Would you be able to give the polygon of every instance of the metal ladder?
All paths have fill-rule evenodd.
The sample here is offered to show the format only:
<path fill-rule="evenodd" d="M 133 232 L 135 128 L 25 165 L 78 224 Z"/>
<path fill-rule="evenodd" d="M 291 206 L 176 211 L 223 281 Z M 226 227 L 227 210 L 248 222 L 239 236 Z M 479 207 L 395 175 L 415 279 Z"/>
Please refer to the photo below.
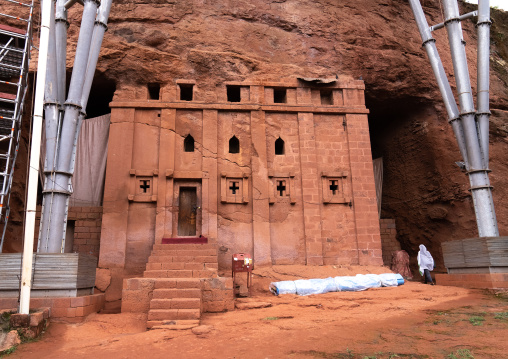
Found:
<path fill-rule="evenodd" d="M 0 227 L 1 235 L 0 252 L 2 252 L 10 210 L 10 197 L 15 163 L 18 151 L 21 128 L 21 121 L 23 114 L 23 107 L 27 93 L 30 52 L 32 43 L 32 31 L 33 0 L 24 2 L 9 0 L 0 0 L 2 10 L 0 14 Z"/>

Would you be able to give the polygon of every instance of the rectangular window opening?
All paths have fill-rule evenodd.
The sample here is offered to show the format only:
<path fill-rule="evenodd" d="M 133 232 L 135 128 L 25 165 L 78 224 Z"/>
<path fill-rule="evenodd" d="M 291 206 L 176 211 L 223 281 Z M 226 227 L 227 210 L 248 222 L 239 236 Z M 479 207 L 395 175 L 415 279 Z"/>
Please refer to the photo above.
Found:
<path fill-rule="evenodd" d="M 332 90 L 330 89 L 321 89 L 320 91 L 321 105 L 333 105 L 333 97 Z"/>
<path fill-rule="evenodd" d="M 151 100 L 159 100 L 160 98 L 160 84 L 158 83 L 150 83 L 147 85 L 148 89 L 148 99 Z"/>
<path fill-rule="evenodd" d="M 230 102 L 241 102 L 241 87 L 239 86 L 228 85 L 226 86 L 227 92 L 227 101 Z"/>
<path fill-rule="evenodd" d="M 185 101 L 192 101 L 193 99 L 193 84 L 179 84 L 180 92 L 180 100 Z"/>
<path fill-rule="evenodd" d="M 287 90 L 284 88 L 274 88 L 274 103 L 286 103 L 287 101 Z"/>
<path fill-rule="evenodd" d="M 72 253 L 74 250 L 73 246 L 74 248 L 73 241 L 74 243 L 75 224 L 75 220 L 68 220 L 67 222 L 66 231 L 64 253 Z"/>

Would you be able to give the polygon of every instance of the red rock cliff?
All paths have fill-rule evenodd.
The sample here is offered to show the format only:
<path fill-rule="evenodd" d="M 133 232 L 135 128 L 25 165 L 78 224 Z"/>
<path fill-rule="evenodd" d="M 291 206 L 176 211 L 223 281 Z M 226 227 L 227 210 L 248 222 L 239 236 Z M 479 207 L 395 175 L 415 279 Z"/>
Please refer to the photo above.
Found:
<path fill-rule="evenodd" d="M 454 163 L 461 158 L 434 78 L 407 1 L 401 0 L 355 0 L 335 1 L 327 0 L 217 1 L 115 0 L 97 70 L 94 102 L 91 98 L 88 112 L 100 111 L 100 98 L 111 98 L 116 85 L 115 98 L 146 98 L 146 83 L 170 84 L 177 78 L 196 79 L 199 90 L 205 92 L 226 80 L 264 79 L 276 80 L 298 76 L 313 77 L 330 77 L 344 74 L 365 80 L 373 156 L 384 158 L 384 184 L 382 217 L 395 218 L 402 247 L 414 257 L 420 243 L 426 244 L 442 267 L 439 242 L 476 236 L 477 232 L 467 178 Z M 491 71 L 491 182 L 495 188 L 494 197 L 501 234 L 508 234 L 508 83 L 507 60 L 508 12 L 493 11 Z M 476 36 L 473 19 L 463 23 L 473 87 L 476 86 Z M 454 88 L 453 71 L 448 51 L 445 29 L 435 32 L 443 63 Z M 423 0 L 423 5 L 431 25 L 443 20 L 438 0 Z M 71 10 L 70 49 L 75 45 L 79 7 Z M 19 248 L 20 218 L 13 215 L 11 236 L 16 237 L 11 247 Z M 25 172 L 27 154 L 20 156 L 19 173 Z M 462 12 L 470 11 L 475 7 L 462 4 Z M 18 192 L 24 174 L 18 176 Z M 18 205 L 22 202 L 19 195 L 14 200 Z M 72 57 L 67 64 L 72 67 Z"/>

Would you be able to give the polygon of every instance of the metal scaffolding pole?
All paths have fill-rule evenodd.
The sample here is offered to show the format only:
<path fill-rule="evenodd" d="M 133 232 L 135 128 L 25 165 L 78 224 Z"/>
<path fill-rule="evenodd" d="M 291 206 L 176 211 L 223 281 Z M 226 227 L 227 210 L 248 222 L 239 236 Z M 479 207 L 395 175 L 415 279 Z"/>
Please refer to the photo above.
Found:
<path fill-rule="evenodd" d="M 457 0 L 443 0 L 443 8 L 445 16 L 445 25 L 448 35 L 457 88 L 467 150 L 471 166 L 468 171 L 478 227 L 479 237 L 494 237 L 499 235 L 488 173 L 488 169 L 485 168 L 477 129 L 475 119 L 475 111 L 465 49 L 465 43 L 462 38 L 462 30 L 459 17 L 459 12 Z"/>
<path fill-rule="evenodd" d="M 46 156 L 44 170 L 45 175 L 44 192 L 50 190 L 54 179 L 54 168 L 55 160 L 58 144 L 59 120 L 59 112 L 60 104 L 58 100 L 60 94 L 57 61 L 58 57 L 57 52 L 57 46 L 54 5 L 54 0 L 53 1 L 50 22 L 50 35 L 48 49 L 48 56 L 46 80 L 45 93 L 45 102 L 44 106 L 45 112 L 45 127 L 46 141 L 45 145 L 46 151 Z M 41 223 L 39 233 L 48 234 L 51 223 L 50 221 Z M 50 213 L 53 206 L 52 201 L 54 197 L 44 198 L 43 204 L 45 208 L 50 208 Z"/>
<path fill-rule="evenodd" d="M 32 274 L 33 252 L 37 191 L 39 172 L 40 147 L 42 132 L 43 106 L 45 79 L 46 80 L 47 55 L 50 33 L 50 23 L 52 4 L 52 0 L 42 0 L 41 5 L 42 18 L 41 22 L 39 52 L 37 80 L 34 108 L 32 137 L 29 172 L 28 179 L 28 192 L 26 205 L 24 247 L 22 264 L 22 268 L 19 312 L 22 314 L 29 314 L 30 293 L 32 282 Z"/>
<path fill-rule="evenodd" d="M 41 221 L 42 228 L 48 227 L 47 232 L 41 232 L 39 243 L 39 253 L 59 253 L 63 251 L 67 219 L 66 206 L 66 199 L 72 194 L 70 181 L 72 176 L 70 172 L 73 146 L 75 139 L 79 113 L 81 109 L 81 97 L 90 48 L 93 30 L 98 4 L 95 0 L 85 0 L 72 75 L 67 100 L 65 104 L 65 110 L 56 158 L 56 167 L 54 181 L 47 177 L 47 185 L 43 195 L 44 203 Z M 47 206 L 51 203 L 51 207 Z"/>
<path fill-rule="evenodd" d="M 57 70 L 58 90 L 58 103 L 62 106 L 65 100 L 66 80 L 66 66 L 67 44 L 67 31 L 69 24 L 67 20 L 67 10 L 65 7 L 65 0 L 57 0 L 56 4 L 55 25 L 56 49 Z"/>
<path fill-rule="evenodd" d="M 491 27 L 489 0 L 479 0 L 477 28 L 478 36 L 477 81 L 477 115 L 478 128 L 480 139 L 480 146 L 483 153 L 484 168 L 489 168 L 489 120 L 490 116 L 489 101 L 489 89 L 490 83 L 489 79 L 490 61 L 490 25 Z"/>
<path fill-rule="evenodd" d="M 454 132 L 462 157 L 468 168 L 468 162 L 469 164 L 466 148 L 462 125 L 460 120 L 459 111 L 441 60 L 435 43 L 436 41 L 432 36 L 430 28 L 428 24 L 421 6 L 419 0 L 409 0 L 413 12 L 420 32 L 424 48 L 425 48 L 439 88 L 441 92 L 450 123 Z"/>
<path fill-rule="evenodd" d="M 65 236 L 69 198 L 72 191 L 71 179 L 73 174 L 77 140 L 81 123 L 85 116 L 84 111 L 86 107 L 104 34 L 107 28 L 107 21 L 113 0 L 103 0 L 98 9 L 98 2 L 92 0 L 85 0 L 82 21 L 68 97 L 64 105 L 65 111 L 58 139 L 56 154 L 56 161 L 52 170 L 48 167 L 48 174 L 45 187 L 39 246 L 39 252 L 46 252 L 50 253 L 61 252 L 65 246 Z M 58 0 L 57 11 L 62 2 Z M 65 7 L 69 2 L 63 2 Z"/>
<path fill-rule="evenodd" d="M 409 0 L 412 9 L 425 47 L 427 52 L 447 109 L 461 153 L 464 159 L 470 182 L 478 229 L 479 237 L 494 237 L 499 235 L 488 174 L 484 159 L 485 154 L 481 150 L 480 142 L 475 120 L 475 112 L 465 50 L 465 43 L 462 38 L 461 18 L 459 14 L 457 0 L 443 0 L 445 19 L 444 24 L 447 29 L 456 81 L 460 107 L 460 114 L 456 111 L 457 106 L 451 90 L 431 34 L 431 29 L 428 25 L 419 0 Z"/>
<path fill-rule="evenodd" d="M 88 64 L 86 72 L 81 101 L 82 110 L 86 108 L 95 72 L 104 35 L 107 29 L 107 23 L 112 4 L 112 0 L 102 0 L 95 23 L 90 52 L 88 59 Z"/>
<path fill-rule="evenodd" d="M 0 15 L 0 19 L 7 17 L 15 20 L 11 21 L 15 27 L 5 25 L 0 29 L 0 33 L 5 43 L 0 44 L 0 172 L 0 232 L 2 237 L 0 243 L 0 252 L 2 252 L 10 211 L 10 198 L 16 160 L 18 152 L 24 104 L 27 92 L 30 53 L 32 45 L 32 33 L 33 1 L 27 3 L 9 0 L 1 0 L 15 4 L 10 8 L 6 8 Z"/>
<path fill-rule="evenodd" d="M 95 22 L 93 33 L 92 40 L 85 77 L 81 99 L 81 110 L 78 117 L 78 123 L 72 151 L 72 156 L 70 168 L 70 171 L 73 175 L 75 168 L 75 162 L 78 137 L 82 122 L 86 116 L 84 109 L 86 109 L 98 59 L 104 35 L 107 29 L 107 22 L 112 4 L 112 0 L 102 0 L 101 4 L 98 10 L 97 18 Z M 65 208 L 65 212 L 68 213 L 68 211 L 70 196 L 67 196 Z"/>

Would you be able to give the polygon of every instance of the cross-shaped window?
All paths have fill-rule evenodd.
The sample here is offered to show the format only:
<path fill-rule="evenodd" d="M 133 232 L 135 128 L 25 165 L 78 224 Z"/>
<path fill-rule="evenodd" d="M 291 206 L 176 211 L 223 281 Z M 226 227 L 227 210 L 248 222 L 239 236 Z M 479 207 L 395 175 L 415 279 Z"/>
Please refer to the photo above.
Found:
<path fill-rule="evenodd" d="M 231 181 L 231 186 L 228 188 L 231 190 L 232 194 L 236 194 L 236 191 L 239 190 L 238 184 L 239 183 L 235 181 Z"/>
<path fill-rule="evenodd" d="M 284 196 L 286 189 L 285 181 L 281 180 L 277 181 L 277 190 L 279 193 L 279 194 L 281 197 Z"/>
<path fill-rule="evenodd" d="M 140 190 L 141 188 L 143 193 L 147 193 L 147 191 L 150 187 L 150 180 L 140 180 Z"/>
<path fill-rule="evenodd" d="M 335 195 L 338 190 L 338 183 L 337 185 L 338 181 L 336 180 L 330 180 L 330 191 L 332 191 L 332 194 Z"/>

